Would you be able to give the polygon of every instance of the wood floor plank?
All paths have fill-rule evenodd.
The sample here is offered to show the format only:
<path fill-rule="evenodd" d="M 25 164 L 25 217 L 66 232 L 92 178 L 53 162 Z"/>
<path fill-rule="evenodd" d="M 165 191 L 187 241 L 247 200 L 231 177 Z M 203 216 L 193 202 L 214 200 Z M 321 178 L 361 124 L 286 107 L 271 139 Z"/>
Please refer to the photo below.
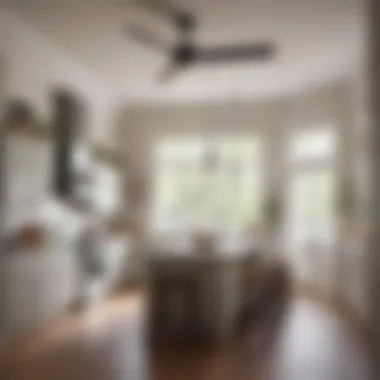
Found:
<path fill-rule="evenodd" d="M 246 332 L 240 339 L 220 347 L 177 350 L 169 347 L 149 347 L 144 335 L 143 314 L 143 304 L 140 297 L 127 295 L 105 303 L 96 307 L 92 310 L 63 318 L 26 338 L 21 338 L 10 345 L 0 356 L 0 380 L 189 380 L 338 380 L 361 380 L 366 378 L 366 363 L 364 355 L 340 320 L 308 301 L 298 300 L 293 302 L 281 328 L 277 335 L 272 327 L 257 326 Z M 267 344 L 274 341 L 274 345 Z"/>

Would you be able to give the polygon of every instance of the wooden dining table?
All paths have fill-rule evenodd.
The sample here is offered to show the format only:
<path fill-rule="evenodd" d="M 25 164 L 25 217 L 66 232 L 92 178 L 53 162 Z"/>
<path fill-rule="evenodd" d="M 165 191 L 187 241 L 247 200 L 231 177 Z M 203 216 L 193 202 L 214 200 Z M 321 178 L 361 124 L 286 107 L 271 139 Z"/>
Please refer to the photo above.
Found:
<path fill-rule="evenodd" d="M 242 301 L 241 280 L 242 271 L 248 262 L 256 253 L 256 249 L 252 245 L 238 246 L 231 246 L 209 253 L 200 252 L 193 248 L 183 249 L 176 249 L 169 247 L 156 247 L 149 251 L 146 270 L 147 304 L 148 329 L 152 337 L 196 340 L 202 340 L 222 342 L 231 336 L 235 328 Z"/>

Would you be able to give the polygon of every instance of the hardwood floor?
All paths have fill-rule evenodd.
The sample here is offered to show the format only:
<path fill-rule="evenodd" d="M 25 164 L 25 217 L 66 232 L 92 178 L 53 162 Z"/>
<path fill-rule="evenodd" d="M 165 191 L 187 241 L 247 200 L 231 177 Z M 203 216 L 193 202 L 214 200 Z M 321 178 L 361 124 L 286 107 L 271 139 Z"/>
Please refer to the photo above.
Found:
<path fill-rule="evenodd" d="M 273 346 L 269 344 L 275 330 L 267 319 L 235 341 L 218 348 L 193 349 L 162 347 L 149 348 L 144 335 L 142 312 L 142 298 L 138 295 L 129 295 L 113 299 L 84 313 L 66 317 L 25 338 L 21 338 L 11 344 L 0 356 L 0 380 L 7 380 L 143 380 L 231 380 L 258 380 L 262 379 L 285 380 L 361 380 L 366 378 L 366 364 L 364 355 L 344 324 L 337 317 L 326 312 L 318 306 L 306 300 L 295 300 L 291 305 Z"/>

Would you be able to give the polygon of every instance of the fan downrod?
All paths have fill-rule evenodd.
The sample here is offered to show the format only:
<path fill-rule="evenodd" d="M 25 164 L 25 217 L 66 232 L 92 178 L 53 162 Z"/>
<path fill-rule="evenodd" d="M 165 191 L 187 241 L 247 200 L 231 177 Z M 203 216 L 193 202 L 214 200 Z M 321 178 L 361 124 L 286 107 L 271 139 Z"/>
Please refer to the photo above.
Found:
<path fill-rule="evenodd" d="M 177 15 L 176 24 L 177 27 L 182 33 L 187 34 L 191 33 L 195 28 L 196 24 L 196 19 L 194 15 L 190 13 L 185 12 Z"/>

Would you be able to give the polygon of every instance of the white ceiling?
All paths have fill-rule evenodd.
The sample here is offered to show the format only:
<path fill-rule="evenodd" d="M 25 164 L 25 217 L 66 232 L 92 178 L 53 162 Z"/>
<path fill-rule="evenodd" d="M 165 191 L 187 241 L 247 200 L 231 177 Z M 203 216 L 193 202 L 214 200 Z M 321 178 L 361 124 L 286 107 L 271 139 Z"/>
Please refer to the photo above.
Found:
<path fill-rule="evenodd" d="M 199 15 L 199 28 L 196 35 L 196 40 L 203 44 L 253 41 L 263 38 L 275 41 L 279 50 L 278 55 L 273 62 L 261 64 L 253 63 L 200 67 L 186 71 L 170 84 L 159 84 L 155 76 L 165 65 L 165 57 L 133 42 L 122 31 L 130 23 L 141 24 L 173 41 L 174 33 L 163 19 L 129 4 L 128 0 L 102 0 L 71 0 L 12 0 L 13 5 L 17 4 L 20 13 L 24 20 L 37 29 L 73 57 L 84 63 L 118 93 L 131 99 L 145 101 L 172 99 L 183 100 L 205 98 L 248 97 L 262 97 L 275 96 L 300 90 L 306 86 L 320 84 L 348 74 L 357 63 L 361 36 L 361 0 L 171 0 L 179 4 L 184 4 Z"/>

